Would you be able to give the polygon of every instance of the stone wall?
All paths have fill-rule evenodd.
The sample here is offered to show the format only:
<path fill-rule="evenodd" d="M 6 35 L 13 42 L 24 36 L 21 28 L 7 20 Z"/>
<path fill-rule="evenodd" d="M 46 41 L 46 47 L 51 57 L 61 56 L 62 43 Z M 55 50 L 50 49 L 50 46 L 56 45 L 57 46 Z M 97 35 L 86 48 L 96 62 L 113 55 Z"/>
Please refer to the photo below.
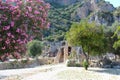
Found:
<path fill-rule="evenodd" d="M 38 58 L 40 59 L 36 59 L 26 60 L 28 59 L 21 60 L 17 60 L 6 62 L 1 62 L 0 65 L 0 70 L 7 69 L 14 69 L 25 68 L 29 68 L 42 65 L 52 64 L 54 62 L 54 58 Z"/>

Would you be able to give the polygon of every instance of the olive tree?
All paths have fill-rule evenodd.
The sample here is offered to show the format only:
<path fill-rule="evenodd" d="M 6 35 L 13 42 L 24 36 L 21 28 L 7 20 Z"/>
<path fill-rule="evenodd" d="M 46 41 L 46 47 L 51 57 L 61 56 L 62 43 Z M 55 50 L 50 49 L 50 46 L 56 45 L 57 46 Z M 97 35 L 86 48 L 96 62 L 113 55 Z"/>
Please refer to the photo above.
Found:
<path fill-rule="evenodd" d="M 82 46 L 84 54 L 88 55 L 87 56 L 86 58 L 88 62 L 89 56 L 90 55 L 100 55 L 106 51 L 106 47 L 104 46 L 106 46 L 105 42 L 106 42 L 102 26 L 97 25 L 94 23 L 89 23 L 85 21 L 84 22 L 76 23 L 73 24 L 70 29 L 66 34 L 66 39 L 70 45 L 75 46 Z"/>

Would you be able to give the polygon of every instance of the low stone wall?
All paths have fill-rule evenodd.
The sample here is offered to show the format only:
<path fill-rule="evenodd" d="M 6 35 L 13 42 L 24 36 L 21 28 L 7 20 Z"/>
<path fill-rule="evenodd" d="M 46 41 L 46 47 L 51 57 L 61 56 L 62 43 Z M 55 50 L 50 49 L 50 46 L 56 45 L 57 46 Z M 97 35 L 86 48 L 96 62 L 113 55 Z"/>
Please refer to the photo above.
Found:
<path fill-rule="evenodd" d="M 27 60 L 28 59 L 21 60 L 17 60 L 6 62 L 1 62 L 0 65 L 0 70 L 7 69 L 14 69 L 25 68 L 29 68 L 42 65 L 52 64 L 54 62 L 54 58 L 41 58 L 37 59 L 33 59 Z"/>

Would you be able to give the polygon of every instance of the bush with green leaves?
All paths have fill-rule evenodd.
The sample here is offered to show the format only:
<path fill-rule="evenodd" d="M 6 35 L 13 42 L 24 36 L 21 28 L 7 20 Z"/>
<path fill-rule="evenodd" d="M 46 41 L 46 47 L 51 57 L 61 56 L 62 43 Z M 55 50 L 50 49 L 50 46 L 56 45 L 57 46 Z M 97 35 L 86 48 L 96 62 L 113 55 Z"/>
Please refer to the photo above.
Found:
<path fill-rule="evenodd" d="M 86 71 L 88 69 L 89 65 L 89 64 L 87 60 L 84 60 L 83 62 L 83 66 L 85 69 Z"/>
<path fill-rule="evenodd" d="M 66 64 L 68 67 L 72 67 L 75 66 L 75 60 L 68 60 Z"/>
<path fill-rule="evenodd" d="M 76 51 L 75 50 L 71 52 L 73 53 L 70 53 L 69 58 L 70 59 L 76 59 Z"/>
<path fill-rule="evenodd" d="M 79 63 L 75 60 L 73 59 L 71 59 L 67 61 L 67 66 L 70 67 L 81 67 L 81 64 Z"/>
<path fill-rule="evenodd" d="M 42 51 L 42 46 L 43 46 L 41 41 L 35 40 L 28 42 L 27 47 L 28 54 L 33 57 L 35 57 L 39 55 L 41 55 Z"/>
<path fill-rule="evenodd" d="M 120 57 L 120 27 L 119 25 L 114 33 L 114 35 L 112 37 L 113 39 L 116 38 L 115 42 L 114 40 L 113 48 L 115 49 L 114 54 L 119 55 Z"/>

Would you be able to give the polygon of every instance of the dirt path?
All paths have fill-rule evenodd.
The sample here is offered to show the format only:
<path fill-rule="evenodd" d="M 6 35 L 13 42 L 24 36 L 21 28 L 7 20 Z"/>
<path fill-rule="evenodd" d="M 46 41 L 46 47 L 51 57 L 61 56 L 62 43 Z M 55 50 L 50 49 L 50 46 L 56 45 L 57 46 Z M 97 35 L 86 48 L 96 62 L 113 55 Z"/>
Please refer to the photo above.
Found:
<path fill-rule="evenodd" d="M 0 80 L 27 80 L 28 77 L 28 80 L 34 80 L 31 78 L 37 75 L 41 75 L 41 78 L 43 74 L 44 75 L 45 75 L 46 73 L 47 77 L 46 78 L 50 75 L 48 75 L 47 74 L 51 74 L 51 72 L 55 71 L 56 72 L 57 71 L 58 72 L 60 68 L 64 68 L 66 66 L 62 64 L 57 64 L 59 65 L 49 65 L 43 66 L 32 68 L 21 69 L 17 69 L 3 70 L 0 71 Z M 44 77 L 46 76 L 43 76 Z"/>
<path fill-rule="evenodd" d="M 49 66 L 51 65 L 39 67 L 26 69 L 21 69 L 5 70 L 1 70 L 0 72 L 0 76 L 2 76 L 2 78 L 0 80 L 120 80 L 120 69 L 109 69 L 93 68 L 89 68 L 89 70 L 87 71 L 82 68 L 76 67 L 67 67 L 63 64 L 58 64 L 60 65 L 55 65 Z"/>

